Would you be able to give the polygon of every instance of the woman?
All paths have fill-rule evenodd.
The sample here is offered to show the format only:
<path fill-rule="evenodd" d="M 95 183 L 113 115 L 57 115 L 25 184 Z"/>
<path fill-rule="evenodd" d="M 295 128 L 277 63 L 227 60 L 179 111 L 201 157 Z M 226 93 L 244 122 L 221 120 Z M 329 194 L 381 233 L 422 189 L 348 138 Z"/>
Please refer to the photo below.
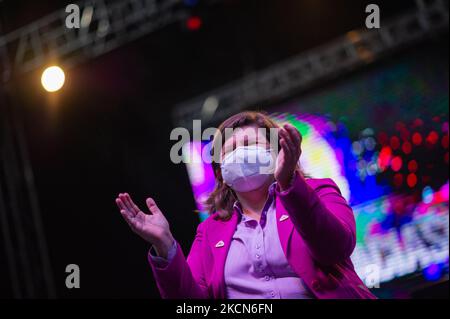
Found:
<path fill-rule="evenodd" d="M 354 271 L 350 256 L 355 246 L 355 223 L 352 210 L 342 196 L 336 184 L 330 179 L 320 179 L 306 178 L 298 166 L 301 150 L 301 135 L 291 124 L 280 128 L 264 114 L 257 112 L 244 112 L 233 116 L 222 123 L 219 127 L 213 143 L 213 153 L 220 144 L 220 161 L 212 161 L 217 185 L 206 202 L 210 209 L 211 216 L 199 225 L 194 242 L 186 260 L 179 244 L 172 237 L 167 220 L 152 198 L 146 199 L 150 214 L 143 213 L 133 202 L 128 194 L 120 194 L 116 200 L 121 213 L 134 232 L 152 245 L 148 258 L 162 298 L 285 298 L 296 299 L 319 298 L 375 298 Z M 274 153 L 270 144 L 269 131 L 277 127 L 279 154 Z M 227 129 L 235 129 L 230 137 L 226 135 Z M 257 157 L 257 161 L 249 161 L 250 156 Z M 274 159 L 273 165 L 266 165 Z"/>

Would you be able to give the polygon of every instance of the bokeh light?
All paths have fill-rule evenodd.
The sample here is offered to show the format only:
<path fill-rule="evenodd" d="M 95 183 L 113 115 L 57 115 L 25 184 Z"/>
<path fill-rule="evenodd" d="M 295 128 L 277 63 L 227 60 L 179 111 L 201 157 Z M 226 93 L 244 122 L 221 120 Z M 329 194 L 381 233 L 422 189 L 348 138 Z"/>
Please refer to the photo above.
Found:
<path fill-rule="evenodd" d="M 46 68 L 42 74 L 41 79 L 41 83 L 44 89 L 49 92 L 55 92 L 61 89 L 63 86 L 65 82 L 65 75 L 63 70 L 58 66 L 53 66 Z"/>

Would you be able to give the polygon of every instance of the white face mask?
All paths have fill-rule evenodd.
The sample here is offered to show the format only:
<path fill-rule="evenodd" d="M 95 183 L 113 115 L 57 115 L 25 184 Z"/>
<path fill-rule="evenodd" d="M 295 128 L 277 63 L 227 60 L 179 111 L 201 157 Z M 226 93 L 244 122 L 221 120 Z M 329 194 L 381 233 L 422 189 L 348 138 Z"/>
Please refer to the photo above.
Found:
<path fill-rule="evenodd" d="M 238 192 L 248 192 L 257 189 L 265 184 L 267 181 L 273 177 L 275 165 L 275 158 L 270 150 L 260 146 L 253 145 L 249 146 L 242 146 L 238 147 L 223 158 L 221 166 L 222 175 L 224 182 L 234 190 Z"/>

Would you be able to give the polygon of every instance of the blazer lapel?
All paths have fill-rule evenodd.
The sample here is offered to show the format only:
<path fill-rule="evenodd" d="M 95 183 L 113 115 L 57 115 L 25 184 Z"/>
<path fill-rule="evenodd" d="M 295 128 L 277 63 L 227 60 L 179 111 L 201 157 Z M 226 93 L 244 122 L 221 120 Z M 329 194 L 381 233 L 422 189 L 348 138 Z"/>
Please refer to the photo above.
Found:
<path fill-rule="evenodd" d="M 226 221 L 217 220 L 215 224 L 215 229 L 211 229 L 208 233 L 209 243 L 214 259 L 214 267 L 211 279 L 212 292 L 215 298 L 224 299 L 226 298 L 224 276 L 224 270 L 226 259 L 233 235 L 236 229 L 238 218 L 238 213 L 234 211 L 230 220 Z"/>

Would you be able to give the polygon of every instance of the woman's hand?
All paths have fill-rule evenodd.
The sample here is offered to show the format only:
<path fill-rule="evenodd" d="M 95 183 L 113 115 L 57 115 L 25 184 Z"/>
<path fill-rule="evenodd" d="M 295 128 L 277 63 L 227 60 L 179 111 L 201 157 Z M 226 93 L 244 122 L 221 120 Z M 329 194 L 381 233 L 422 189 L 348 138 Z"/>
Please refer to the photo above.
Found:
<path fill-rule="evenodd" d="M 154 246 L 158 255 L 162 257 L 166 257 L 169 250 L 172 245 L 174 240 L 170 231 L 169 224 L 167 220 L 162 213 L 152 198 L 145 200 L 151 214 L 147 214 L 140 210 L 138 206 L 133 202 L 128 194 L 124 193 L 125 194 L 120 194 L 116 200 L 116 203 L 119 208 L 122 215 L 133 231 L 145 240 Z"/>
<path fill-rule="evenodd" d="M 275 172 L 274 176 L 278 183 L 282 191 L 288 189 L 293 176 L 294 172 L 297 166 L 301 153 L 301 145 L 302 137 L 298 130 L 290 124 L 285 124 L 279 131 L 280 139 L 280 143 L 281 149 L 278 155 L 277 160 Z"/>

